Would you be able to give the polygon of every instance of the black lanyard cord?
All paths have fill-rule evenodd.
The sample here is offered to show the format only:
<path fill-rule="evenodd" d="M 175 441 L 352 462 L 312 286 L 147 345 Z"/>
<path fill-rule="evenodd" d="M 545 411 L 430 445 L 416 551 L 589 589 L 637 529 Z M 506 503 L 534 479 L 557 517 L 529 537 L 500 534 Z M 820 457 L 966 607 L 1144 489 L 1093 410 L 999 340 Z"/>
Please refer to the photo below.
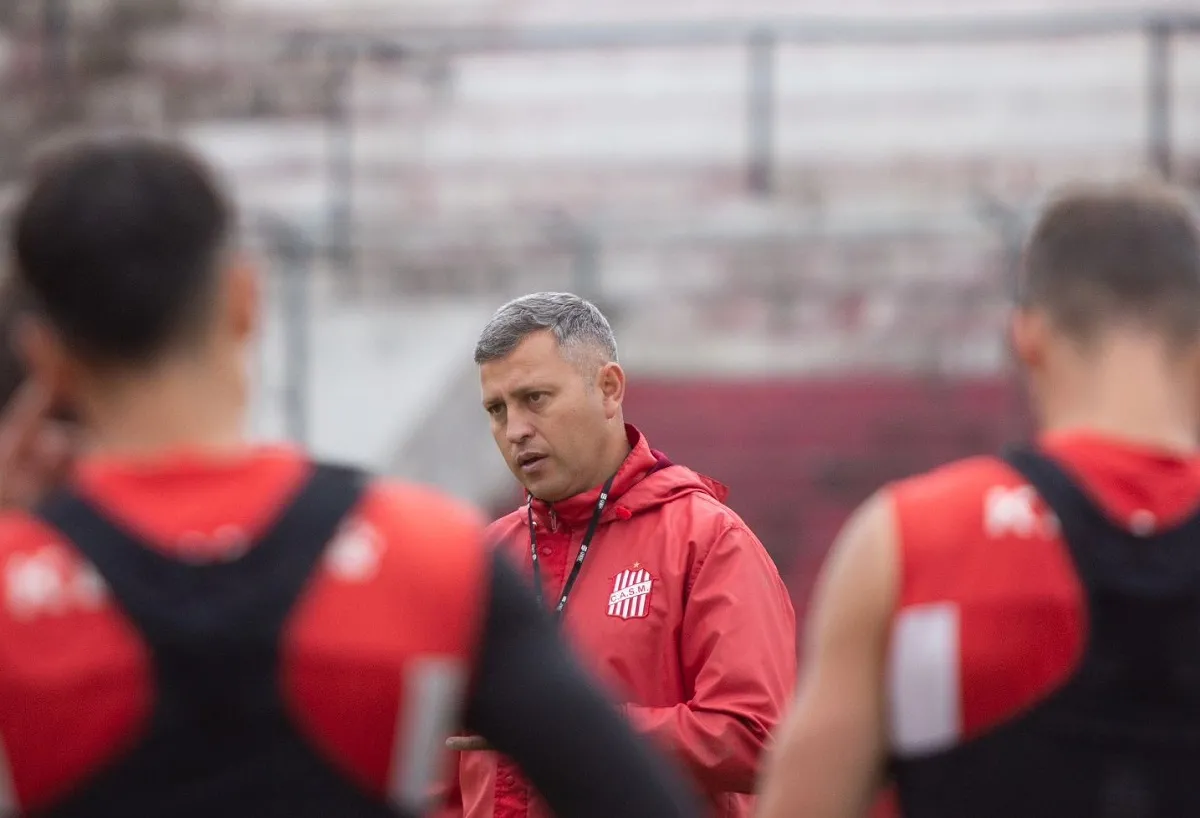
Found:
<path fill-rule="evenodd" d="M 571 591 L 580 573 L 581 569 L 598 526 L 616 475 L 615 474 L 604 483 L 581 544 L 577 558 L 563 588 L 562 595 L 554 611 L 555 617 L 561 617 L 566 605 Z M 533 580 L 538 603 L 543 604 L 543 595 L 537 541 L 536 528 L 533 514 L 531 497 L 527 509 L 531 548 Z"/>

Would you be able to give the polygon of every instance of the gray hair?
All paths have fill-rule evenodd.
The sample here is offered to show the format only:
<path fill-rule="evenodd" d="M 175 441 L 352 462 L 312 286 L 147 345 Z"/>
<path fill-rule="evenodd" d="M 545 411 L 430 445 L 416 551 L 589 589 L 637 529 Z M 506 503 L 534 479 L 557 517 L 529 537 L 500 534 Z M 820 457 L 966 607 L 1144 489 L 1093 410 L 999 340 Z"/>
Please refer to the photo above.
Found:
<path fill-rule="evenodd" d="M 477 365 L 507 357 L 526 337 L 537 332 L 550 330 L 563 350 L 577 351 L 589 347 L 604 355 L 608 362 L 617 362 L 617 346 L 615 336 L 607 319 L 595 305 L 574 294 L 558 292 L 542 292 L 519 297 L 500 307 L 482 331 L 475 348 L 474 360 Z"/>

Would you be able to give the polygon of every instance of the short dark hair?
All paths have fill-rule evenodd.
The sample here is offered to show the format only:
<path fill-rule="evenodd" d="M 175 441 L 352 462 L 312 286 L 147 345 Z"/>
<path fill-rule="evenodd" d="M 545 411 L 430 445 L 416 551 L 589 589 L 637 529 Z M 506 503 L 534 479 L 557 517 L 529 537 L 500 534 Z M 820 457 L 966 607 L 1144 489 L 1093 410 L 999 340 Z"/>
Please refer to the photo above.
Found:
<path fill-rule="evenodd" d="M 1200 337 L 1200 238 L 1191 209 L 1182 194 L 1170 187 L 1153 184 L 1078 187 L 1058 195 L 1043 213 L 1026 248 L 1019 290 L 1022 305 L 1043 308 L 1061 329 L 1081 341 L 1089 341 L 1104 329 L 1121 324 L 1159 333 L 1173 343 L 1189 343 Z"/>
<path fill-rule="evenodd" d="M 41 161 L 12 222 L 11 242 L 20 283 L 74 352 L 94 362 L 108 364 L 143 364 L 198 331 L 212 306 L 212 292 L 233 219 L 231 209 L 210 170 L 199 159 L 178 145 L 143 137 L 129 136 L 73 143 Z"/>

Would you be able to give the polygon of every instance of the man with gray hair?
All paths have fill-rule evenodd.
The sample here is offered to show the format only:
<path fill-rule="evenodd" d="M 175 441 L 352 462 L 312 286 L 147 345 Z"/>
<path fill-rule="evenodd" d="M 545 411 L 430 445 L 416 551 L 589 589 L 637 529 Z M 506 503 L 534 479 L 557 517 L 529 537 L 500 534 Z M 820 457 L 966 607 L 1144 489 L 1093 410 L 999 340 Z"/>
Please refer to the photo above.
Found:
<path fill-rule="evenodd" d="M 501 307 L 482 332 L 475 350 L 483 401 L 500 454 L 528 493 L 528 502 L 493 525 L 489 533 L 525 565 L 537 593 L 615 697 L 634 726 L 685 765 L 710 799 L 709 816 L 744 818 L 751 814 L 760 756 L 791 695 L 795 673 L 795 620 L 788 594 L 766 550 L 738 516 L 722 503 L 727 489 L 651 449 L 644 436 L 622 418 L 626 376 L 618 362 L 615 336 L 605 316 L 590 302 L 567 293 L 539 293 L 519 298 Z M 535 818 L 549 814 L 510 762 L 491 753 L 477 738 L 452 738 L 450 747 L 461 751 L 450 813 L 469 818 Z"/>

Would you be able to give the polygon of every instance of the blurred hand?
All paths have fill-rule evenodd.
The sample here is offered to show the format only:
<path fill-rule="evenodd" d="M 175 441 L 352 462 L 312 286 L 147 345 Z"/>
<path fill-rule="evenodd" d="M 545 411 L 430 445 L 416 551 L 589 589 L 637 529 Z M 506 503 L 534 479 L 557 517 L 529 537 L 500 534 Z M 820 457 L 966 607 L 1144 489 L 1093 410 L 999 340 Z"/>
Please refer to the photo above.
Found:
<path fill-rule="evenodd" d="M 65 478 L 74 456 L 74 445 L 67 425 L 50 417 L 53 406 L 52 396 L 35 382 L 26 382 L 17 391 L 0 416 L 0 510 L 32 507 Z"/>
<path fill-rule="evenodd" d="M 490 750 L 491 748 L 487 741 L 479 736 L 452 736 L 446 740 L 446 747 L 451 750 L 457 752 Z"/>

